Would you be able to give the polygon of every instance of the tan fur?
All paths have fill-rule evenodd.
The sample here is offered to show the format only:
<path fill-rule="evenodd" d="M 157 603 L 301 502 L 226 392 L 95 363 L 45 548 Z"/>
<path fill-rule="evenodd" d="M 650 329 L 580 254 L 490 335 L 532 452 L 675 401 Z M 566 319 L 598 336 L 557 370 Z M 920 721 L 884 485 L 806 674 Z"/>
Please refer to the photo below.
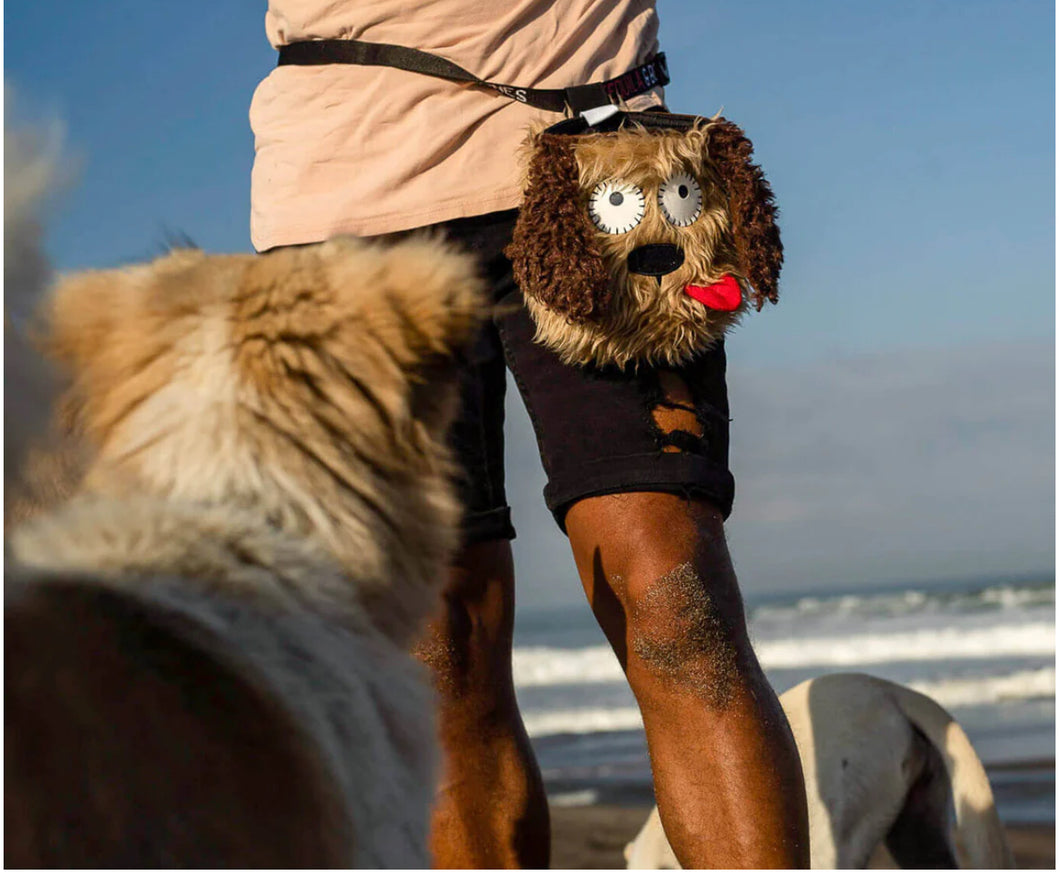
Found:
<path fill-rule="evenodd" d="M 147 266 L 79 274 L 61 283 L 50 303 L 51 351 L 71 372 L 75 427 L 95 448 L 96 456 L 85 477 L 86 489 L 111 496 L 141 493 L 224 506 L 255 508 L 271 524 L 318 542 L 359 579 L 361 595 L 381 626 L 399 640 L 410 641 L 418 631 L 434 591 L 436 570 L 453 547 L 459 511 L 450 487 L 445 428 L 456 400 L 437 383 L 478 321 L 482 302 L 467 259 L 431 241 L 411 240 L 386 249 L 350 239 L 262 255 L 207 256 L 197 251 L 178 251 Z M 403 601 L 386 596 L 396 578 L 407 588 Z"/>
<path fill-rule="evenodd" d="M 229 671 L 305 732 L 296 764 L 325 807 L 336 792 L 346 815 L 345 857 L 327 865 L 423 867 L 427 861 L 426 833 L 434 755 L 427 683 L 407 649 L 434 608 L 459 520 L 445 435 L 456 403 L 455 368 L 485 309 L 472 259 L 435 240 L 415 238 L 387 247 L 345 239 L 257 256 L 178 251 L 147 265 L 64 278 L 47 301 L 48 350 L 70 379 L 65 405 L 71 430 L 92 447 L 84 476 L 70 501 L 15 528 L 8 537 L 8 605 L 19 609 L 29 592 L 55 596 L 58 585 L 80 587 L 86 623 L 111 624 L 110 605 L 138 602 L 177 620 L 184 644 L 195 650 L 205 635 Z M 97 668 L 87 653 L 67 666 L 74 688 L 33 687 L 25 696 L 26 710 L 8 712 L 9 755 L 32 741 L 24 734 L 31 712 L 49 710 L 56 696 L 77 696 L 77 684 L 123 689 L 126 672 L 151 672 L 151 653 L 118 641 L 121 655 Z M 82 759 L 88 784 L 113 787 L 110 803 L 80 806 L 67 784 L 7 786 L 9 807 L 23 794 L 48 816 L 65 800 L 78 813 L 77 835 L 135 819 L 102 752 Z M 178 846 L 139 848 L 137 860 L 174 865 L 211 858 L 192 854 L 195 836 L 167 834 Z M 121 714 L 97 711 L 84 738 L 85 751 L 106 752 L 105 724 Z M 120 858 L 120 831 L 86 857 L 68 857 L 58 863 L 71 866 Z M 154 805 L 185 798 L 169 788 L 176 776 L 161 771 L 148 783 Z M 242 768 L 269 768 L 232 749 Z M 248 858 L 214 858 L 215 865 L 237 865 Z M 45 830 L 29 851 L 50 846 Z"/>
<path fill-rule="evenodd" d="M 88 451 L 74 436 L 63 432 L 55 423 L 45 423 L 42 427 L 45 431 L 35 431 L 35 440 L 16 455 L 22 462 L 14 466 L 9 479 L 5 482 L 4 499 L 4 532 L 57 506 L 74 494 L 79 485 L 87 463 Z"/>
<path fill-rule="evenodd" d="M 632 124 L 616 132 L 564 137 L 572 142 L 578 170 L 577 185 L 582 213 L 588 215 L 588 200 L 595 186 L 605 180 L 621 180 L 638 186 L 643 191 L 645 214 L 638 226 L 625 233 L 610 234 L 593 227 L 593 251 L 583 257 L 602 258 L 610 276 L 606 307 L 597 307 L 590 318 L 578 318 L 536 295 L 534 288 L 524 288 L 527 305 L 538 327 L 534 338 L 555 350 L 565 363 L 625 366 L 630 363 L 680 365 L 711 345 L 738 321 L 752 298 L 759 309 L 764 298 L 775 299 L 773 290 L 753 290 L 734 238 L 734 209 L 723 163 L 712 156 L 711 135 L 714 129 L 735 129 L 729 122 L 704 119 L 687 131 L 648 129 Z M 703 200 L 700 216 L 688 226 L 677 226 L 666 220 L 658 203 L 659 186 L 676 171 L 686 171 L 696 178 L 702 188 Z M 627 256 L 644 244 L 673 244 L 683 249 L 684 264 L 658 282 L 655 277 L 632 274 L 627 269 Z M 727 312 L 710 309 L 684 292 L 685 285 L 708 286 L 729 274 L 737 279 L 745 298 L 736 311 Z M 529 137 L 523 158 L 528 167 L 541 138 L 561 139 L 552 134 L 536 132 Z M 523 222 L 548 222 L 549 216 L 526 215 Z M 772 199 L 763 181 L 755 196 Z M 771 216 L 762 229 L 775 234 Z"/>

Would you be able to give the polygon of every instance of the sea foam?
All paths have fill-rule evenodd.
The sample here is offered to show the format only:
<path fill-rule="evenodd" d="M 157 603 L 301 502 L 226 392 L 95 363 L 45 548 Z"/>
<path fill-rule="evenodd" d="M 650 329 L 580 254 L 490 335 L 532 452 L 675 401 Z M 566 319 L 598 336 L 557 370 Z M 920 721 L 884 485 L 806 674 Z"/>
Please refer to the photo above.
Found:
<path fill-rule="evenodd" d="M 1001 703 L 1005 701 L 1055 697 L 1056 670 L 1052 667 L 970 679 L 914 680 L 908 686 L 931 697 L 948 709 Z M 582 734 L 640 729 L 642 725 L 640 713 L 636 707 L 589 708 L 524 713 L 523 717 L 526 728 L 531 737 L 565 734 Z"/>
<path fill-rule="evenodd" d="M 865 632 L 854 634 L 755 641 L 755 651 L 764 669 L 788 669 L 813 666 L 829 669 L 886 664 L 897 660 L 933 662 L 947 660 L 1047 656 L 1055 653 L 1055 625 L 1047 620 L 1025 623 L 1011 623 L 975 628 L 957 626 L 893 631 Z M 623 677 L 620 665 L 608 645 L 598 645 L 575 649 L 540 647 L 517 648 L 513 656 L 513 672 L 517 688 L 621 681 Z"/>

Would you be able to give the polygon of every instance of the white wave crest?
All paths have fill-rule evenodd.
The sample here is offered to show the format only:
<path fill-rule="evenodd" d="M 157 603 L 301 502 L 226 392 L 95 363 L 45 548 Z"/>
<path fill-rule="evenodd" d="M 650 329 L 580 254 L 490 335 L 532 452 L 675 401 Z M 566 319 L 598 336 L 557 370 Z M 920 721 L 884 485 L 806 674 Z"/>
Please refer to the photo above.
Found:
<path fill-rule="evenodd" d="M 527 733 L 533 738 L 566 733 L 577 734 L 638 729 L 642 727 L 642 721 L 639 709 L 634 707 L 608 709 L 602 708 L 577 709 L 551 712 L 532 712 L 523 714 L 523 720 Z"/>
<path fill-rule="evenodd" d="M 912 681 L 908 686 L 931 697 L 948 709 L 995 704 L 1002 702 L 1055 696 L 1056 676 L 1055 667 L 1016 672 L 1010 674 L 967 679 L 954 679 L 938 681 Z M 641 729 L 642 725 L 639 709 L 632 707 L 615 708 L 591 708 L 544 712 L 529 712 L 522 715 L 527 731 L 532 738 L 565 733 L 578 734 Z"/>
<path fill-rule="evenodd" d="M 765 670 L 797 668 L 807 666 L 838 667 L 867 666 L 899 661 L 916 661 L 1045 656 L 1055 654 L 1055 624 L 1048 622 L 1006 624 L 972 629 L 951 627 L 826 637 L 794 638 L 756 642 L 755 650 Z M 623 676 L 619 664 L 608 646 L 600 645 L 575 650 L 541 647 L 517 648 L 513 656 L 513 671 L 517 688 L 621 681 Z"/>
<path fill-rule="evenodd" d="M 1040 669 L 1017 672 L 1009 675 L 980 678 L 962 678 L 934 681 L 917 681 L 908 685 L 914 689 L 933 698 L 947 708 L 964 707 L 1055 696 L 1056 680 L 1056 671 L 1054 667 L 1045 667 Z"/>
<path fill-rule="evenodd" d="M 1049 584 L 999 584 L 972 592 L 935 592 L 915 589 L 889 593 L 806 596 L 793 603 L 763 604 L 751 610 L 751 619 L 771 622 L 789 622 L 806 617 L 834 615 L 899 616 L 931 610 L 959 613 L 985 609 L 992 609 L 1001 611 L 1055 604 L 1055 588 Z"/>
<path fill-rule="evenodd" d="M 1055 653 L 1055 624 L 1048 622 L 1036 622 L 999 625 L 975 629 L 949 627 L 885 633 L 760 642 L 755 649 L 765 669 L 794 668 L 810 665 L 833 666 L 871 665 L 890 662 L 946 659 L 1019 657 L 1049 655 Z"/>
<path fill-rule="evenodd" d="M 596 803 L 600 795 L 598 791 L 591 789 L 582 790 L 553 794 L 548 796 L 548 801 L 551 806 L 558 807 L 578 807 L 591 805 Z"/>
<path fill-rule="evenodd" d="M 513 674 L 516 687 L 527 687 L 602 682 L 621 680 L 623 676 L 619 663 L 608 645 L 600 645 L 574 650 L 544 647 L 530 647 L 516 648 L 513 654 Z"/>

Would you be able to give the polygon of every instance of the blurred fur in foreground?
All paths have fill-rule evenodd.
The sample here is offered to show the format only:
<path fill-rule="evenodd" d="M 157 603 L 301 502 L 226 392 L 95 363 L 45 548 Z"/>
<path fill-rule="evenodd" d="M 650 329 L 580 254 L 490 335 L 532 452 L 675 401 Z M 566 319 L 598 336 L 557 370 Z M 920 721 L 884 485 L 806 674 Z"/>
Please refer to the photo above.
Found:
<path fill-rule="evenodd" d="M 454 367 L 478 323 L 483 303 L 471 260 L 438 242 L 420 239 L 385 248 L 348 239 L 258 256 L 211 256 L 183 250 L 144 265 L 67 277 L 42 301 L 42 343 L 63 377 L 62 424 L 84 459 L 67 499 L 40 502 L 5 534 L 5 865 L 13 867 L 425 867 L 435 751 L 430 692 L 424 673 L 406 651 L 434 605 L 456 537 L 459 509 L 451 489 L 445 435 L 455 404 Z M 34 380 L 41 363 L 27 344 L 8 373 L 8 405 L 40 399 Z M 40 434 L 41 417 L 10 418 L 5 480 Z M 32 276 L 35 249 L 4 239 L 8 276 Z"/>
<path fill-rule="evenodd" d="M 9 125 L 5 128 L 4 243 L 4 356 L 5 482 L 8 486 L 21 473 L 30 440 L 38 441 L 45 430 L 56 388 L 55 375 L 32 345 L 33 313 L 52 277 L 42 246 L 43 229 L 42 218 L 58 175 L 58 134 L 52 130 L 27 126 L 13 128 Z M 4 91 L 8 106 L 12 101 L 11 93 Z"/>

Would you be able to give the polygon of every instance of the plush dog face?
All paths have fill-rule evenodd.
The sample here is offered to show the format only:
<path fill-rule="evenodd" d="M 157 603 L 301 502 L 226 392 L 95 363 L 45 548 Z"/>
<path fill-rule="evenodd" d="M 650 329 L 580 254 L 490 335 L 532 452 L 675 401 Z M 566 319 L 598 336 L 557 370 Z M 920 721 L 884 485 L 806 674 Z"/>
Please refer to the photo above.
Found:
<path fill-rule="evenodd" d="M 782 253 L 771 192 L 759 168 L 750 163 L 751 146 L 737 126 L 720 119 L 693 124 L 687 131 L 629 126 L 614 132 L 572 136 L 542 132 L 529 143 L 526 194 L 509 256 L 537 328 L 536 339 L 557 351 L 565 362 L 577 364 L 682 363 L 717 340 L 752 302 L 759 310 L 766 299 L 774 301 Z"/>
<path fill-rule="evenodd" d="M 450 485 L 447 430 L 455 410 L 457 361 L 484 314 L 484 298 L 472 259 L 435 240 L 413 239 L 387 247 L 340 239 L 316 246 L 281 250 L 263 255 L 208 256 L 198 251 L 179 251 L 144 266 L 79 274 L 61 282 L 47 305 L 51 351 L 72 380 L 67 403 L 72 420 L 91 446 L 95 458 L 85 479 L 87 489 L 111 495 L 142 495 L 247 511 L 273 526 L 322 546 L 363 583 L 369 604 L 378 594 L 379 622 L 398 637 L 411 633 L 426 610 L 456 537 L 459 509 Z"/>

